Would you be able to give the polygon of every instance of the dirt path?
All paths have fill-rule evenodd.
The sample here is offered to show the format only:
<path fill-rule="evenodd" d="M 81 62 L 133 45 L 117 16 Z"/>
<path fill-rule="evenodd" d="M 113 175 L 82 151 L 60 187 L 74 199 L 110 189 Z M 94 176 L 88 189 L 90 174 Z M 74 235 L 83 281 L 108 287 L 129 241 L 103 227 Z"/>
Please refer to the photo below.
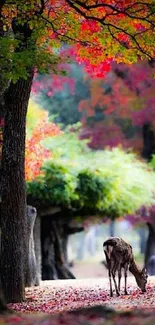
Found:
<path fill-rule="evenodd" d="M 98 278 L 103 278 L 108 276 L 108 272 L 106 268 L 100 263 L 102 262 L 81 261 L 83 262 L 75 262 L 73 267 L 71 269 L 77 280 L 78 279 Z"/>

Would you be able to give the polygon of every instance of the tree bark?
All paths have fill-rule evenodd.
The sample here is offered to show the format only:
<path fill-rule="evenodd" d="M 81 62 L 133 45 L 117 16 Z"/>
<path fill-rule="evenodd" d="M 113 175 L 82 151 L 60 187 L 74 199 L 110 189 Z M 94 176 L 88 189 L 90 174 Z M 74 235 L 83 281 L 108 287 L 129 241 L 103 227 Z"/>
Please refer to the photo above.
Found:
<path fill-rule="evenodd" d="M 1 211 L 1 278 L 4 295 L 7 302 L 20 302 L 24 300 L 25 296 L 24 292 L 25 282 L 25 268 L 28 250 L 26 239 L 27 226 L 26 209 L 25 173 L 24 163 L 25 151 L 25 137 L 26 115 L 33 77 L 33 70 L 29 72 L 28 80 L 20 79 L 14 84 L 11 82 L 9 87 L 5 94 L 5 121 L 3 137 L 3 143 L 1 167 L 2 172 L 1 179 L 1 190 L 2 194 Z"/>
<path fill-rule="evenodd" d="M 14 313 L 14 311 L 8 308 L 5 300 L 4 297 L 2 290 L 1 281 L 0 284 L 0 315 L 3 314 L 10 314 Z"/>
<path fill-rule="evenodd" d="M 146 246 L 145 261 L 145 267 L 146 267 L 149 274 L 151 275 L 155 275 L 155 224 L 148 223 L 147 222 L 149 233 L 147 242 Z"/>
<path fill-rule="evenodd" d="M 3 66 L 3 53 L 2 55 L 2 61 L 0 67 L 0 123 L 3 121 L 4 117 L 4 98 L 3 96 L 5 91 L 9 85 L 9 81 L 8 78 L 6 78 L 7 73 L 5 73 L 10 71 L 9 63 L 8 60 L 5 60 L 5 66 Z M 3 1 L 0 1 L 0 38 L 5 37 L 5 34 L 3 26 L 3 17 L 2 13 L 3 7 L 6 1 L 5 0 L 1 0 Z M 0 133 L 0 182 L 1 180 L 1 165 L 2 147 L 2 138 L 3 128 L 1 128 Z M 1 47 L 0 46 L 0 52 L 4 50 Z M 1 192 L 0 191 L 0 196 L 1 196 Z M 1 191 L 1 186 L 0 189 Z M 0 198 L 1 201 L 1 197 Z"/>

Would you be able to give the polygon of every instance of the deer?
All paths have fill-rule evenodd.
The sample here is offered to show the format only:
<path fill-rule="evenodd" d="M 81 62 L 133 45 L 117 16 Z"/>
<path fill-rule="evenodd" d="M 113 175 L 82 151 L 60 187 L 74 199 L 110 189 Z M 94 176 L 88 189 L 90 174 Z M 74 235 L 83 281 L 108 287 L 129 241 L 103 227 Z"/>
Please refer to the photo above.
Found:
<path fill-rule="evenodd" d="M 148 277 L 146 267 L 141 270 L 139 268 L 136 264 L 133 253 L 132 248 L 132 246 L 125 242 L 122 238 L 116 237 L 109 237 L 103 244 L 103 248 L 105 255 L 107 264 L 110 286 L 110 296 L 113 297 L 112 282 L 112 277 L 114 284 L 117 297 L 118 296 L 120 296 L 120 288 L 122 273 L 122 269 L 124 269 L 124 277 L 125 281 L 124 294 L 128 296 L 127 287 L 127 277 L 128 269 L 134 276 L 138 286 L 141 289 L 142 293 L 146 292 L 146 288 L 147 280 Z M 116 272 L 118 272 L 118 285 L 117 285 L 115 277 L 116 276 Z"/>

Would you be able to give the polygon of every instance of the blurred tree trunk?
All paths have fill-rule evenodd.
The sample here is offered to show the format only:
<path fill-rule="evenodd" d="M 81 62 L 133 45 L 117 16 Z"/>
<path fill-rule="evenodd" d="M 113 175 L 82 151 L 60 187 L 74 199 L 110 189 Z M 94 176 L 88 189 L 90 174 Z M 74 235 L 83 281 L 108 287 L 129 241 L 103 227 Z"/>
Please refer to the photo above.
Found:
<path fill-rule="evenodd" d="M 155 152 L 155 136 L 153 128 L 154 127 L 150 124 L 152 123 L 147 123 L 143 125 L 143 146 L 142 157 L 148 161 L 150 161 L 152 157 L 152 156 Z M 151 256 L 155 256 L 155 224 L 152 224 L 148 222 L 147 224 L 149 232 L 147 241 L 146 245 L 145 260 L 145 266 L 150 274 L 150 272 L 153 272 L 154 275 L 155 273 L 155 269 L 154 267 L 154 271 L 150 265 L 150 260 Z"/>
<path fill-rule="evenodd" d="M 57 271 L 55 261 L 55 252 L 54 248 L 55 236 L 52 229 L 51 225 L 51 221 L 49 220 L 49 216 L 47 217 L 42 217 L 41 224 L 41 240 L 42 260 L 42 280 L 54 280 L 58 279 Z"/>
<path fill-rule="evenodd" d="M 110 237 L 114 237 L 115 235 L 115 220 L 110 220 L 109 229 L 109 233 Z"/>
<path fill-rule="evenodd" d="M 28 226 L 28 230 L 27 237 L 29 246 L 28 257 L 28 263 L 27 267 L 26 274 L 25 286 L 30 287 L 30 286 L 39 285 L 40 282 L 38 269 L 37 264 L 35 249 L 34 236 L 34 227 L 36 219 L 37 213 L 36 209 L 32 206 L 29 206 L 28 204 L 27 208 Z M 38 235 L 40 236 L 40 232 Z M 38 240 L 37 243 L 35 244 L 38 244 Z"/>
<path fill-rule="evenodd" d="M 151 263 L 151 257 L 154 257 L 155 260 L 155 224 L 149 223 L 149 222 L 147 223 L 149 232 L 146 248 L 145 259 L 145 267 L 146 267 L 149 274 L 151 275 L 155 275 L 155 267 L 154 263 Z"/>
<path fill-rule="evenodd" d="M 146 248 L 146 243 L 147 239 L 146 232 L 146 227 L 144 226 L 142 226 L 138 228 L 137 231 L 139 235 L 140 241 L 140 250 L 141 254 L 145 254 Z"/>
<path fill-rule="evenodd" d="M 34 241 L 34 246 L 36 261 L 37 272 L 36 276 L 36 280 L 35 285 L 39 285 L 41 280 L 41 249 L 41 226 L 40 215 L 39 217 L 37 213 L 37 216 L 35 222 L 33 231 Z"/>
<path fill-rule="evenodd" d="M 53 232 L 55 236 L 54 248 L 55 252 L 55 261 L 57 272 L 58 278 L 61 279 L 75 279 L 75 277 L 71 272 L 68 266 L 67 260 L 66 259 L 67 249 L 66 245 L 67 245 L 66 237 L 68 237 L 68 233 L 66 231 L 66 225 L 62 224 L 60 223 L 62 222 L 53 222 Z M 65 242 L 65 248 L 64 245 L 63 245 Z M 65 241 L 64 239 L 65 237 Z"/>
<path fill-rule="evenodd" d="M 143 126 L 143 146 L 142 157 L 148 161 L 152 158 L 152 156 L 155 152 L 155 136 L 153 128 L 154 127 L 150 124 L 152 123 L 145 123 Z"/>
<path fill-rule="evenodd" d="M 45 280 L 66 279 L 75 278 L 69 268 L 68 263 L 67 249 L 68 241 L 68 236 L 76 232 L 83 230 L 83 227 L 70 227 L 66 222 L 64 223 L 62 216 L 62 214 L 60 219 L 60 213 L 57 220 L 51 216 L 42 217 L 41 224 L 41 234 L 42 256 L 42 279 Z"/>

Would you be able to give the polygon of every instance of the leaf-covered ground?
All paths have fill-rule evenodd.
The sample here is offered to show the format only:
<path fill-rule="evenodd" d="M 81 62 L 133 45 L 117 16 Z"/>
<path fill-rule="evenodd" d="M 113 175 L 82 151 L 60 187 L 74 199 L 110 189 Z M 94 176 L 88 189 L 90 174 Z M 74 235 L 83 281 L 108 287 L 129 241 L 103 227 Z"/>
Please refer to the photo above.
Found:
<path fill-rule="evenodd" d="M 54 325 L 61 324 L 65 325 L 69 324 L 73 325 L 87 324 L 96 325 L 100 324 L 109 325 L 136 325 L 155 325 L 155 278 L 151 277 L 148 282 L 147 291 L 144 295 L 138 290 L 134 279 L 129 277 L 128 286 L 129 295 L 125 296 L 109 298 L 109 286 L 108 279 L 92 279 L 76 280 L 44 281 L 40 287 L 27 288 L 26 290 L 27 302 L 20 304 L 10 304 L 9 307 L 18 312 L 17 314 L 0 318 L 0 324 L 23 324 Z M 116 309 L 118 313 L 113 313 L 103 312 L 93 311 L 93 314 L 87 314 L 82 316 L 82 311 L 71 314 L 66 312 L 76 310 L 80 308 L 91 307 L 97 305 L 110 307 Z M 126 314 L 121 314 L 123 310 Z M 48 315 L 43 315 L 42 313 L 46 313 Z M 145 315 L 141 315 L 143 311 Z"/>
<path fill-rule="evenodd" d="M 144 294 L 141 293 L 140 289 L 138 289 L 134 278 L 128 278 L 128 289 L 129 295 L 127 296 L 116 297 L 115 293 L 113 298 L 109 298 L 109 282 L 107 278 L 103 279 L 66 280 L 52 281 L 44 281 L 40 287 L 27 288 L 26 291 L 27 302 L 20 304 L 14 304 L 8 305 L 13 309 L 17 311 L 29 313 L 36 312 L 56 313 L 61 312 L 73 310 L 82 307 L 87 307 L 97 305 L 105 305 L 109 307 L 114 307 L 117 309 L 133 309 L 137 308 L 140 304 L 146 308 L 155 308 L 155 277 L 150 277 L 147 287 L 147 292 Z"/>

